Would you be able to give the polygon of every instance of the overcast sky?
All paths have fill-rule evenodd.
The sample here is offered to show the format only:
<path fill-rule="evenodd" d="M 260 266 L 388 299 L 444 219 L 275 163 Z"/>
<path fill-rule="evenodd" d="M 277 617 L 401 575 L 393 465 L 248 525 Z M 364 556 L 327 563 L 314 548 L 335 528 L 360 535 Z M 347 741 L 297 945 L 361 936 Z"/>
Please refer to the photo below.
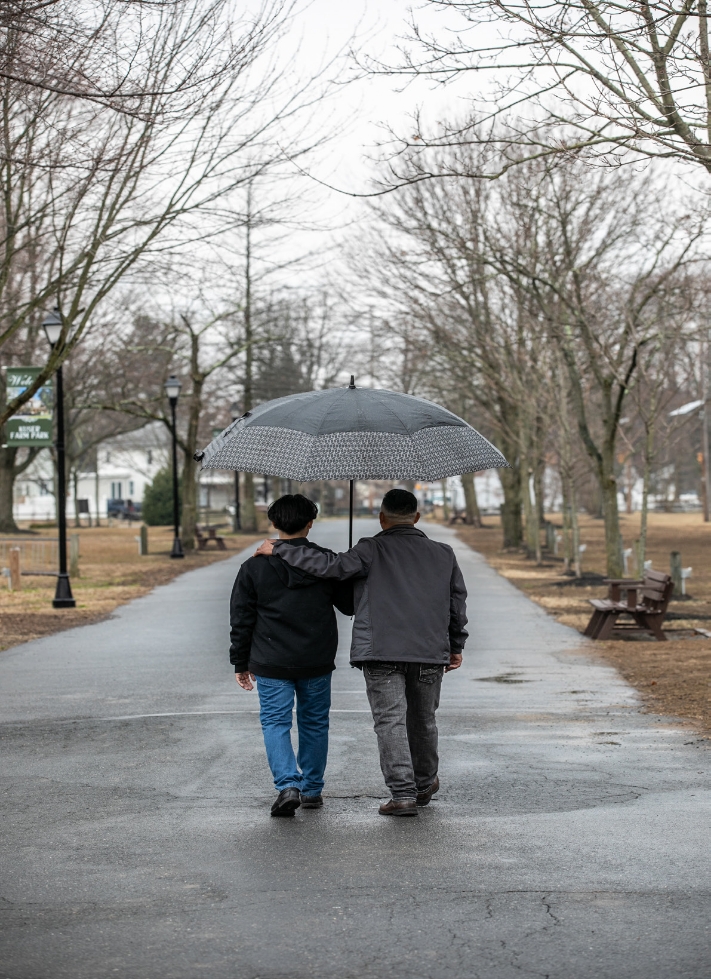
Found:
<path fill-rule="evenodd" d="M 336 133 L 326 147 L 319 148 L 305 167 L 316 179 L 343 191 L 330 190 L 307 178 L 300 185 L 299 193 L 309 200 L 305 211 L 320 230 L 316 232 L 293 232 L 283 236 L 278 247 L 278 259 L 301 251 L 321 253 L 312 261 L 311 281 L 323 278 L 320 271 L 338 261 L 337 243 L 357 231 L 358 223 L 366 218 L 367 206 L 348 194 L 366 193 L 372 188 L 376 167 L 374 160 L 387 152 L 377 146 L 387 139 L 387 127 L 407 135 L 411 134 L 410 116 L 419 105 L 431 119 L 438 113 L 450 116 L 465 109 L 465 85 L 443 88 L 425 81 L 409 82 L 403 78 L 367 76 L 337 87 L 315 113 L 315 125 L 326 134 Z M 401 0 L 303 0 L 280 54 L 296 77 L 305 78 L 340 55 L 341 79 L 353 78 L 358 74 L 354 61 L 346 56 L 352 46 L 364 57 L 379 58 L 394 64 L 398 58 L 397 46 L 406 34 L 410 4 Z M 432 29 L 443 30 L 443 18 L 426 4 L 416 7 L 417 19 Z M 282 282 L 299 286 L 304 284 L 302 269 L 293 275 L 287 273 Z M 274 259 L 268 234 L 261 234 L 266 252 Z M 246 0 L 246 8 L 260 9 L 260 0 Z"/>

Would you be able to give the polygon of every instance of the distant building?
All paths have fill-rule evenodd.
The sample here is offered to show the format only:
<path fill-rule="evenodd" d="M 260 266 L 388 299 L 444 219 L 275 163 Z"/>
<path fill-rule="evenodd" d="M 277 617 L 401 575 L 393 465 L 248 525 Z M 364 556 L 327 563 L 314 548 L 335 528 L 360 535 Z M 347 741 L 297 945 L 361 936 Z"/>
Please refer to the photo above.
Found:
<path fill-rule="evenodd" d="M 77 474 L 76 495 L 73 478 L 69 488 L 67 503 L 67 517 L 73 519 L 75 515 L 74 499 L 87 501 L 89 515 L 94 519 L 98 513 L 101 519 L 106 519 L 109 501 L 120 500 L 141 504 L 146 486 L 150 484 L 158 471 L 170 463 L 170 451 L 168 433 L 164 426 L 156 423 L 133 432 L 121 434 L 105 441 L 94 451 L 86 470 Z M 39 521 L 56 519 L 53 461 L 48 451 L 42 451 L 34 462 L 16 481 L 14 493 L 14 517 L 20 521 Z"/>

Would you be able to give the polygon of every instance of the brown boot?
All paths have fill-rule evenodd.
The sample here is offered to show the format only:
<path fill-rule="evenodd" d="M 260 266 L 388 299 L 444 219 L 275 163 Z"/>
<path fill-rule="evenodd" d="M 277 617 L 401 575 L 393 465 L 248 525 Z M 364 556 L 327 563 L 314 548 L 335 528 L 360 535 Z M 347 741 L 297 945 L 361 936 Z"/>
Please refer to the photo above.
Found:
<path fill-rule="evenodd" d="M 383 815 L 404 816 L 415 816 L 418 814 L 415 800 L 411 799 L 396 800 L 392 799 L 380 805 L 379 809 L 379 813 Z"/>
<path fill-rule="evenodd" d="M 435 780 L 429 788 L 417 793 L 416 805 L 419 807 L 427 806 L 431 800 L 433 795 L 439 790 L 440 785 L 438 777 L 435 777 Z"/>

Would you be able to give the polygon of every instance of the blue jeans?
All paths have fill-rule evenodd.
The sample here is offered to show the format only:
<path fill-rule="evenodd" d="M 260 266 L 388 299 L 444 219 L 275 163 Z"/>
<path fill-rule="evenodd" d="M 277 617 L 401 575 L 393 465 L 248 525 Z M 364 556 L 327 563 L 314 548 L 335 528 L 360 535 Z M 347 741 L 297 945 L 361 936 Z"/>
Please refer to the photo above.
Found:
<path fill-rule="evenodd" d="M 305 795 L 320 795 L 323 789 L 328 747 L 329 714 L 331 701 L 331 673 L 319 677 L 293 680 L 268 678 L 257 676 L 256 680 L 260 703 L 260 717 L 268 761 L 273 775 L 275 788 L 279 791 L 288 787 L 296 787 Z M 295 759 L 291 739 L 292 715 L 295 696 L 298 733 L 298 755 Z"/>

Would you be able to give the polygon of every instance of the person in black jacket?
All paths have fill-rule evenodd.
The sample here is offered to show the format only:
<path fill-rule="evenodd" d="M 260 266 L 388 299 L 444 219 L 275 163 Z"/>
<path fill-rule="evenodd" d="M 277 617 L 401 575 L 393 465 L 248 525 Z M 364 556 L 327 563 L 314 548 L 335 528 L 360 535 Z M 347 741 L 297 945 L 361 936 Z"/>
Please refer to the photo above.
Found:
<path fill-rule="evenodd" d="M 353 613 L 352 587 L 347 583 L 320 580 L 274 557 L 267 560 L 251 558 L 242 564 L 232 592 L 230 662 L 234 665 L 237 683 L 245 690 L 252 690 L 255 679 L 260 702 L 260 715 L 266 751 L 278 796 L 271 809 L 272 816 L 293 816 L 296 807 L 321 808 L 327 755 L 332 672 L 335 668 L 338 634 L 333 605 L 346 614 Z M 307 538 L 318 511 L 314 503 L 300 494 L 283 496 L 269 507 L 268 516 L 285 545 L 299 545 L 325 552 Z M 296 759 L 291 742 L 292 715 L 295 697 L 299 745 Z"/>

